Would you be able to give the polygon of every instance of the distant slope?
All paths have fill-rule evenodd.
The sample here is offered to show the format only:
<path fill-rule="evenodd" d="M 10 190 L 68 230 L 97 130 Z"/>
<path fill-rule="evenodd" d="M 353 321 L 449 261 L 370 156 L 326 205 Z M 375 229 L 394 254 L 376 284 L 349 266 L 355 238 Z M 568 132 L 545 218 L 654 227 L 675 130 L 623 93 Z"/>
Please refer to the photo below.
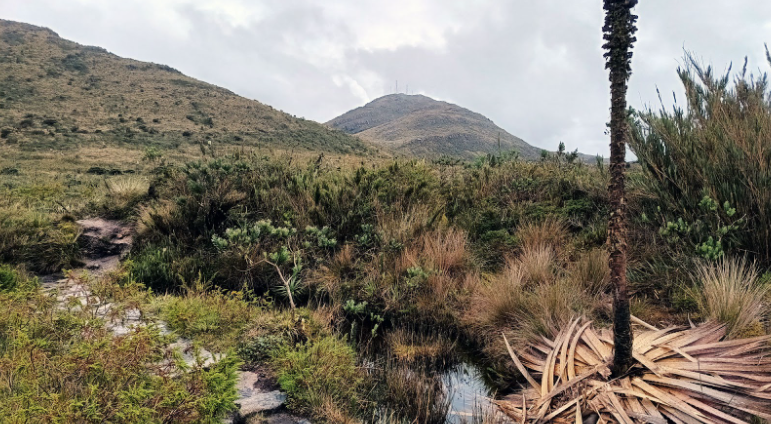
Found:
<path fill-rule="evenodd" d="M 167 145 L 172 146 L 187 143 L 217 142 L 290 148 L 300 148 L 342 153 L 363 153 L 371 150 L 356 138 L 314 122 L 295 118 L 261 103 L 238 96 L 228 90 L 190 78 L 171 67 L 121 58 L 101 48 L 84 46 L 61 38 L 51 30 L 22 23 L 0 20 L 0 142 L 31 146 L 51 147 L 90 141 Z"/>
<path fill-rule="evenodd" d="M 393 94 L 384 96 L 329 121 L 328 125 L 399 153 L 430 157 L 446 155 L 469 159 L 482 154 L 498 152 L 500 138 L 500 151 L 517 150 L 524 159 L 535 159 L 540 157 L 541 149 L 532 146 L 502 129 L 484 116 L 453 104 L 434 100 L 426 96 L 418 95 Z"/>

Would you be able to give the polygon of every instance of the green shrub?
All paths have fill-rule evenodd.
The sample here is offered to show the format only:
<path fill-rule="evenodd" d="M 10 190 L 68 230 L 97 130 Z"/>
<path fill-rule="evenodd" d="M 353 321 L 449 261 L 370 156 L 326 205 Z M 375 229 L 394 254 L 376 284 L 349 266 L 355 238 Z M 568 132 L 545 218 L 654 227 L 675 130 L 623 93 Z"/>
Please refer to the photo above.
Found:
<path fill-rule="evenodd" d="M 0 292 L 7 292 L 14 291 L 20 284 L 21 277 L 15 269 L 7 265 L 0 264 Z"/>
<path fill-rule="evenodd" d="M 747 225 L 736 231 L 736 249 L 751 253 L 765 263 L 771 262 L 771 190 L 767 189 L 771 183 L 771 149 L 766 148 L 771 144 L 771 104 L 768 100 L 770 92 L 767 78 L 757 78 L 746 74 L 746 67 L 731 85 L 730 74 L 717 77 L 711 67 L 703 68 L 689 55 L 685 58 L 686 66 L 677 70 L 686 92 L 686 108 L 676 105 L 673 110 L 647 111 L 636 115 L 630 145 L 641 165 L 646 178 L 639 180 L 644 188 L 653 195 L 666 221 L 679 225 L 679 217 L 683 222 L 683 230 L 695 222 L 717 221 L 718 226 L 711 229 L 713 233 L 719 228 L 732 225 L 731 219 L 743 218 Z M 705 243 L 698 253 L 715 258 L 728 247 L 713 235 L 713 239 L 696 240 L 695 244 Z M 706 214 L 701 204 L 706 197 L 719 207 Z M 739 211 L 735 218 L 728 213 L 732 210 Z M 666 224 L 667 230 L 681 230 Z"/>
<path fill-rule="evenodd" d="M 244 300 L 244 294 L 240 292 L 227 294 L 219 291 L 204 291 L 203 288 L 190 290 L 185 296 L 166 296 L 158 300 L 159 304 L 160 314 L 169 327 L 179 335 L 202 343 L 204 347 L 222 352 L 236 347 L 238 338 L 251 320 L 259 311 L 256 306 Z"/>

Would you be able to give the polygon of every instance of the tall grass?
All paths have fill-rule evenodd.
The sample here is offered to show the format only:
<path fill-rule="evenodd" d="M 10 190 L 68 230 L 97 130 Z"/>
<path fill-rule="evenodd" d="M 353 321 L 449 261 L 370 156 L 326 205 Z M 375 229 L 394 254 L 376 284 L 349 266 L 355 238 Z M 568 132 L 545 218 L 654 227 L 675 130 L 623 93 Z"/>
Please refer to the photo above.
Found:
<path fill-rule="evenodd" d="M 562 257 L 566 252 L 569 238 L 565 224 L 559 219 L 553 217 L 549 217 L 540 222 L 527 222 L 519 228 L 517 234 L 520 240 L 522 247 L 526 249 L 551 249 L 555 257 Z"/>
<path fill-rule="evenodd" d="M 746 331 L 756 322 L 765 323 L 768 315 L 768 306 L 765 298 L 769 292 L 769 286 L 758 284 L 758 272 L 754 265 L 747 262 L 745 258 L 730 258 L 721 260 L 716 263 L 703 263 L 697 266 L 694 276 L 696 284 L 690 291 L 697 304 L 699 311 L 707 318 L 726 324 L 729 338 L 734 337 Z"/>

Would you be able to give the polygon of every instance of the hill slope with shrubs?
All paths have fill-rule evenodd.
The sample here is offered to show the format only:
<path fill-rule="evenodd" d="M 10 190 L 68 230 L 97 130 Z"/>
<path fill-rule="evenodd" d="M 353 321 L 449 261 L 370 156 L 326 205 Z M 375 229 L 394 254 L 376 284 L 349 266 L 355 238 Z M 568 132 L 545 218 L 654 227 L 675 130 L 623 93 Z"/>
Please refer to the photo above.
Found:
<path fill-rule="evenodd" d="M 225 89 L 188 77 L 168 66 L 121 58 L 98 47 L 84 46 L 61 38 L 50 29 L 0 19 L 0 142 L 26 147 L 65 148 L 79 143 L 108 142 L 126 143 L 135 146 L 153 145 L 161 147 L 176 147 L 182 144 L 198 144 L 221 143 L 243 146 L 262 146 L 287 149 L 297 148 L 340 153 L 364 153 L 370 149 L 357 139 L 314 122 L 294 117 L 258 102 L 241 97 Z"/>

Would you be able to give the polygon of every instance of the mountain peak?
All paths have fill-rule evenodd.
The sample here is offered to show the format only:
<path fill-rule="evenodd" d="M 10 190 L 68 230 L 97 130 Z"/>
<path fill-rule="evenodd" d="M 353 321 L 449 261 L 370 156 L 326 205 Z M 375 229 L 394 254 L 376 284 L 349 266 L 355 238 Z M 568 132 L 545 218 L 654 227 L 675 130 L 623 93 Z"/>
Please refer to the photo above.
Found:
<path fill-rule="evenodd" d="M 534 159 L 540 156 L 540 149 L 533 147 L 497 126 L 487 117 L 454 104 L 436 100 L 424 95 L 409 95 L 401 93 L 385 95 L 331 120 L 326 124 L 350 134 L 354 134 L 365 140 L 390 149 L 396 152 L 426 157 L 435 157 L 446 155 L 469 159 L 482 154 L 514 150 L 518 151 L 523 158 Z"/>

